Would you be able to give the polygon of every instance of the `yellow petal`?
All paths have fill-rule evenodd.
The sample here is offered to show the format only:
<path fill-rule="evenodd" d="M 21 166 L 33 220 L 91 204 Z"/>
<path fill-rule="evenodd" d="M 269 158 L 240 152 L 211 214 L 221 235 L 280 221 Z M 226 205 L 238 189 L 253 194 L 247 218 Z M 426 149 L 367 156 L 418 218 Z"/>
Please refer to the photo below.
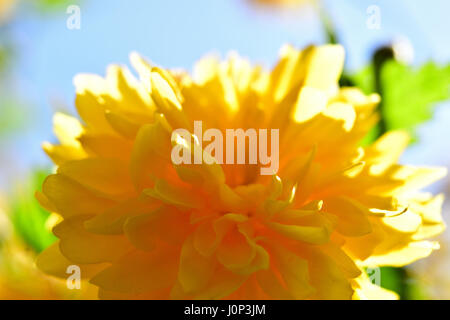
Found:
<path fill-rule="evenodd" d="M 369 210 L 355 201 L 345 197 L 336 197 L 332 198 L 328 198 L 324 200 L 324 204 L 323 211 L 334 214 L 338 217 L 338 223 L 336 227 L 339 232 L 348 236 L 361 236 L 371 232 L 372 228 L 367 216 Z"/>
<path fill-rule="evenodd" d="M 356 119 L 356 114 L 355 110 L 353 106 L 349 104 L 339 103 L 333 103 L 327 107 L 324 111 L 324 115 L 343 122 L 343 127 L 346 131 L 350 131 L 352 129 Z"/>
<path fill-rule="evenodd" d="M 87 153 L 80 147 L 69 146 L 63 145 L 53 145 L 47 142 L 42 143 L 42 147 L 45 152 L 51 159 L 56 165 L 60 165 L 68 161 L 73 160 L 83 159 L 87 157 Z"/>
<path fill-rule="evenodd" d="M 77 139 L 84 131 L 82 126 L 77 119 L 62 113 L 56 113 L 53 118 L 54 126 L 54 130 L 55 134 L 61 143 L 61 144 L 69 146 L 79 147 L 79 143 Z"/>
<path fill-rule="evenodd" d="M 66 279 L 69 275 L 67 272 L 68 267 L 75 264 L 62 255 L 59 248 L 59 242 L 56 242 L 43 251 L 38 257 L 36 261 L 36 264 L 39 269 L 48 274 L 58 277 Z M 81 270 L 80 274 L 81 278 L 86 279 L 90 278 L 102 270 L 108 265 L 104 264 L 85 264 L 87 265 L 76 264 Z"/>
<path fill-rule="evenodd" d="M 428 185 L 444 177 L 447 173 L 447 169 L 443 167 L 432 167 L 434 168 L 420 167 L 421 168 L 410 166 L 399 166 L 395 173 L 393 174 L 393 178 L 399 180 L 404 181 L 404 184 L 395 191 L 399 192 L 403 192 L 414 191 L 419 190 Z"/>
<path fill-rule="evenodd" d="M 370 257 L 364 261 L 364 265 L 369 266 L 390 266 L 399 267 L 407 265 L 419 259 L 425 258 L 430 255 L 433 250 L 439 249 L 439 245 L 438 242 L 426 241 L 417 241 L 415 242 L 411 242 L 404 245 L 400 245 L 396 248 L 392 248 L 390 251 L 381 253 L 380 255 L 374 255 Z"/>
<path fill-rule="evenodd" d="M 141 250 L 153 250 L 158 243 L 158 241 L 164 241 L 173 245 L 180 245 L 185 239 L 189 230 L 186 226 L 189 226 L 189 217 L 187 214 L 180 212 L 174 208 L 166 207 L 161 207 L 152 212 L 128 218 L 124 226 L 124 230 L 127 237 L 135 247 Z"/>
<path fill-rule="evenodd" d="M 72 180 L 60 174 L 48 176 L 44 182 L 42 187 L 44 195 L 48 198 L 51 204 L 56 208 L 58 213 L 64 217 L 68 217 L 76 215 L 81 215 L 98 214 L 114 206 L 115 202 L 111 200 L 95 195 L 84 188 L 79 184 Z"/>
<path fill-rule="evenodd" d="M 313 294 L 314 299 L 340 299 L 351 299 L 353 292 L 351 285 L 342 269 L 329 257 L 314 251 L 309 260 L 310 279 L 312 285 L 317 291 Z"/>
<path fill-rule="evenodd" d="M 109 133 L 114 132 L 106 120 L 105 116 L 105 112 L 106 108 L 103 104 L 104 102 L 100 96 L 95 95 L 90 89 L 85 89 L 87 90 L 77 91 L 77 97 L 76 95 L 75 103 L 78 113 L 82 119 L 86 123 L 90 130 L 94 131 L 98 133 Z M 74 81 L 77 87 L 81 81 L 82 82 L 86 81 L 85 77 L 79 74 Z"/>
<path fill-rule="evenodd" d="M 182 107 L 180 102 L 177 96 L 169 84 L 158 71 L 157 69 L 152 71 L 150 76 L 151 84 L 151 95 L 158 109 L 163 113 L 164 113 L 170 123 L 176 128 L 186 128 L 190 129 L 192 125 L 188 122 L 184 113 L 182 113 Z"/>
<path fill-rule="evenodd" d="M 132 251 L 92 278 L 90 282 L 107 291 L 113 291 L 121 293 L 130 293 L 135 294 L 157 292 L 166 288 L 168 289 L 175 282 L 177 271 L 177 264 L 179 253 L 177 250 L 167 247 L 150 252 Z"/>
<path fill-rule="evenodd" d="M 256 249 L 254 245 L 250 244 L 245 236 L 236 229 L 238 228 L 233 228 L 223 237 L 221 242 L 217 249 L 216 255 L 218 260 L 222 265 L 231 270 L 238 270 L 249 265 L 256 255 Z"/>
<path fill-rule="evenodd" d="M 343 69 L 345 52 L 342 46 L 338 45 L 323 45 L 325 46 L 315 47 L 309 62 L 308 69 L 305 81 L 305 86 L 310 86 L 327 91 L 336 86 Z"/>
<path fill-rule="evenodd" d="M 64 220 L 53 229 L 54 234 L 60 239 L 60 249 L 63 254 L 72 261 L 76 263 L 87 264 L 107 262 L 111 262 L 117 259 L 129 251 L 132 247 L 125 237 L 121 235 L 101 235 L 90 233 L 84 228 L 83 223 L 89 217 L 83 216 L 76 216 Z"/>
<path fill-rule="evenodd" d="M 139 129 L 139 124 L 136 123 L 130 120 L 126 117 L 119 113 L 111 111 L 106 111 L 105 116 L 108 122 L 114 130 L 120 134 L 124 137 L 128 139 L 134 139 L 136 136 Z"/>
<path fill-rule="evenodd" d="M 320 246 L 320 250 L 332 258 L 341 269 L 346 277 L 351 278 L 355 278 L 359 276 L 361 272 L 353 260 L 338 246 L 331 242 L 321 247 Z"/>
<path fill-rule="evenodd" d="M 183 245 L 180 258 L 180 262 L 178 274 L 178 279 L 185 293 L 192 293 L 197 292 L 205 287 L 213 275 L 216 264 L 213 258 L 201 255 L 195 248 L 193 242 L 193 238 L 189 237 Z"/>
<path fill-rule="evenodd" d="M 284 281 L 279 274 L 275 274 L 274 270 L 271 269 L 267 270 L 261 270 L 256 273 L 256 278 L 259 286 L 270 298 L 275 299 L 284 299 L 282 300 L 294 299 L 292 293 L 288 289 Z"/>
<path fill-rule="evenodd" d="M 128 197 L 136 193 L 132 184 L 127 166 L 119 160 L 111 158 L 90 158 L 81 160 L 67 162 L 58 168 L 58 173 L 62 174 L 79 183 L 88 189 L 100 192 L 100 193 L 117 197 Z"/>
<path fill-rule="evenodd" d="M 397 216 L 389 217 L 382 218 L 383 223 L 388 226 L 400 232 L 408 233 L 412 233 L 418 230 L 418 229 L 422 223 L 422 219 L 420 215 L 415 213 L 411 210 L 407 210 L 407 211 Z"/>
<path fill-rule="evenodd" d="M 95 216 L 85 221 L 84 225 L 87 231 L 100 234 L 123 234 L 124 232 L 123 227 L 128 218 L 139 215 L 151 212 L 161 205 L 159 202 L 151 200 L 138 198 L 132 198 L 121 203 L 105 211 L 105 212 Z"/>
<path fill-rule="evenodd" d="M 128 141 L 118 136 L 108 135 L 100 134 L 102 135 L 83 134 L 79 139 L 85 151 L 92 156 L 96 156 L 104 158 L 116 158 L 125 161 L 129 161 L 132 148 L 132 144 Z"/>
<path fill-rule="evenodd" d="M 309 279 L 309 269 L 307 261 L 303 259 L 291 252 L 280 247 L 279 247 L 272 251 L 276 258 L 276 263 L 279 268 L 280 274 L 286 284 L 286 286 L 294 299 L 304 299 L 310 296 L 315 290 L 311 285 Z"/>
<path fill-rule="evenodd" d="M 131 156 L 130 171 L 132 180 L 136 187 L 139 189 L 153 186 L 153 181 L 157 176 L 162 178 L 172 170 L 170 155 L 171 150 L 170 137 L 170 129 L 165 125 L 163 119 L 151 125 L 144 125 L 140 130 L 136 138 Z"/>
<path fill-rule="evenodd" d="M 145 189 L 143 193 L 155 199 L 161 200 L 163 202 L 167 204 L 174 205 L 181 208 L 200 208 L 203 206 L 203 202 L 201 198 L 194 193 L 188 189 L 171 185 L 164 180 L 156 180 L 155 184 L 153 188 Z"/>
<path fill-rule="evenodd" d="M 312 87 L 308 87 L 304 86 L 301 90 L 298 97 L 297 102 L 294 109 L 293 119 L 297 122 L 304 122 L 311 119 L 316 115 L 325 110 L 327 103 L 327 98 L 326 94 L 322 91 L 316 88 Z"/>
<path fill-rule="evenodd" d="M 269 227 L 283 235 L 291 239 L 308 243 L 313 244 L 323 244 L 329 241 L 329 232 L 326 227 L 296 226 L 298 225 L 286 225 L 278 223 L 268 223 Z"/>
<path fill-rule="evenodd" d="M 398 161 L 399 158 L 407 146 L 409 142 L 409 136 L 407 132 L 401 131 L 390 131 L 385 134 L 379 138 L 376 142 L 369 147 L 367 151 L 366 157 L 374 159 L 371 161 L 375 162 L 370 169 L 371 173 L 375 174 L 379 174 L 383 172 L 391 165 Z"/>
<path fill-rule="evenodd" d="M 213 276 L 215 280 L 208 285 L 202 290 L 194 295 L 194 299 L 204 300 L 217 299 L 221 299 L 227 296 L 239 288 L 242 284 L 247 278 L 247 276 L 238 275 L 224 268 L 219 268 L 214 274 Z"/>
<path fill-rule="evenodd" d="M 39 191 L 36 191 L 35 193 L 35 197 L 41 206 L 50 212 L 56 212 L 57 210 L 55 206 L 53 206 L 49 200 L 45 195 L 45 194 Z"/>

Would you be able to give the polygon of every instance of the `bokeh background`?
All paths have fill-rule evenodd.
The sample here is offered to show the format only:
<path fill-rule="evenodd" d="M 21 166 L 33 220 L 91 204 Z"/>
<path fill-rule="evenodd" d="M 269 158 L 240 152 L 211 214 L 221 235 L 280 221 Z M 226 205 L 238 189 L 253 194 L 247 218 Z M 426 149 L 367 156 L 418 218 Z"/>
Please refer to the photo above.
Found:
<path fill-rule="evenodd" d="M 310 1 L 304 5 L 284 7 L 259 5 L 249 0 L 132 0 L 128 1 L 116 0 L 103 1 L 85 0 L 0 0 L 0 212 L 0 298 L 22 297 L 27 298 L 43 297 L 42 285 L 47 298 L 90 298 L 90 292 L 66 294 L 56 282 L 43 276 L 33 266 L 33 256 L 55 240 L 50 231 L 53 217 L 38 206 L 33 193 L 52 166 L 41 148 L 42 141 L 55 141 L 52 131 L 52 115 L 56 111 L 74 114 L 72 77 L 81 72 L 104 74 L 108 63 L 128 64 L 128 54 L 136 50 L 160 66 L 190 70 L 194 62 L 207 53 L 214 53 L 224 56 L 231 51 L 238 51 L 241 55 L 269 68 L 275 63 L 280 47 L 287 42 L 300 48 L 310 44 L 320 44 L 335 40 L 344 45 L 346 52 L 345 80 L 367 91 L 381 89 L 374 84 L 375 72 L 379 73 L 383 93 L 386 122 L 389 128 L 409 130 L 415 139 L 400 161 L 410 164 L 450 166 L 450 18 L 450 2 L 445 0 L 368 0 Z M 403 299 L 450 299 L 450 235 L 441 236 L 442 248 L 427 259 L 404 269 L 383 268 L 381 275 L 381 285 L 397 291 Z M 373 69 L 374 52 L 393 46 L 395 55 L 382 70 Z M 66 10 L 72 4 L 80 7 L 80 29 L 68 29 L 67 20 L 72 14 Z M 380 28 L 370 28 L 367 24 L 373 4 L 380 10 Z M 436 193 L 450 193 L 449 178 L 432 185 L 429 190 Z M 450 204 L 447 200 L 444 206 L 444 218 L 450 222 Z"/>

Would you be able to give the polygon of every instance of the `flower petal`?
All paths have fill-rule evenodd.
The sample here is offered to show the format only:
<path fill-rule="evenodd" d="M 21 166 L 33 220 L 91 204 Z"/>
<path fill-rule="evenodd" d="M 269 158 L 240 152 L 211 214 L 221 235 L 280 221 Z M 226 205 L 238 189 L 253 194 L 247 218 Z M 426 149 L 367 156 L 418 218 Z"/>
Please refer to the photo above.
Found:
<path fill-rule="evenodd" d="M 67 258 L 76 263 L 87 264 L 107 262 L 111 262 L 122 256 L 132 248 L 131 244 L 127 240 L 123 235 L 99 235 L 88 232 L 84 227 L 84 221 L 90 216 L 74 216 L 63 221 L 53 229 L 54 234 L 60 239 L 60 247 L 61 251 Z"/>

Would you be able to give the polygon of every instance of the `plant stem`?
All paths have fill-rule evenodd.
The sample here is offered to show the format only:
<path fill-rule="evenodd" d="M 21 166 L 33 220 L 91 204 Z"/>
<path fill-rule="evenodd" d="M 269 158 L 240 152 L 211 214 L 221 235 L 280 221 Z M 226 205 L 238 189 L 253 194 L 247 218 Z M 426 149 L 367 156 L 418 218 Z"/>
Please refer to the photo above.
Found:
<path fill-rule="evenodd" d="M 386 46 L 378 49 L 374 54 L 372 60 L 373 67 L 374 73 L 374 87 L 375 91 L 380 95 L 381 100 L 378 106 L 378 112 L 380 116 L 379 124 L 378 122 L 377 127 L 377 132 L 376 137 L 379 137 L 384 134 L 388 130 L 387 126 L 385 112 L 383 95 L 384 95 L 382 82 L 381 75 L 384 64 L 395 57 L 392 48 Z"/>

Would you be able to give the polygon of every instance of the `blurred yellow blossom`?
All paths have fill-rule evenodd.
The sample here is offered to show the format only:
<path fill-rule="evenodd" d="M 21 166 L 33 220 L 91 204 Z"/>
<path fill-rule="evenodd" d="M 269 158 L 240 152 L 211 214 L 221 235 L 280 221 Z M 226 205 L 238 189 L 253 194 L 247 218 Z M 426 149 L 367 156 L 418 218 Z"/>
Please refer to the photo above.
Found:
<path fill-rule="evenodd" d="M 66 281 L 54 278 L 45 274 L 35 266 L 35 261 L 37 254 L 23 243 L 15 232 L 7 214 L 5 201 L 0 200 L 0 300 L 7 300 L 56 299 L 95 299 L 97 295 L 97 291 L 95 287 L 86 282 L 82 283 L 80 289 L 69 289 L 66 285 Z M 66 277 L 70 276 L 66 273 Z"/>
<path fill-rule="evenodd" d="M 17 0 L 0 0 L 0 25 L 6 22 L 10 17 L 15 7 Z"/>
<path fill-rule="evenodd" d="M 268 5 L 284 7 L 293 7 L 305 4 L 316 2 L 318 0 L 249 0 L 256 4 L 261 5 Z"/>

